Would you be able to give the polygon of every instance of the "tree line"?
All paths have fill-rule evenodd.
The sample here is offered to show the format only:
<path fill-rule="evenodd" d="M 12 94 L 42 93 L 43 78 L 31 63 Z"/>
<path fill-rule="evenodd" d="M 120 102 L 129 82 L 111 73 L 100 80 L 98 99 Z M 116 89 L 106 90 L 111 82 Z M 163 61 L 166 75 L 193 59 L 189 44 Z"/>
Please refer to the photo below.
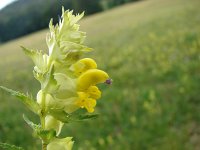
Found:
<path fill-rule="evenodd" d="M 88 15 L 92 14 L 109 9 L 122 4 L 133 1 L 139 1 L 137 0 L 44 0 L 17 0 L 0 11 L 0 43 L 2 43 L 10 40 L 30 33 L 47 27 L 49 22 L 50 18 L 53 18 L 56 23 L 61 13 L 61 7 L 64 6 L 66 10 L 67 9 L 72 9 L 76 12 L 74 13 L 79 13 L 85 10 L 85 14 Z"/>

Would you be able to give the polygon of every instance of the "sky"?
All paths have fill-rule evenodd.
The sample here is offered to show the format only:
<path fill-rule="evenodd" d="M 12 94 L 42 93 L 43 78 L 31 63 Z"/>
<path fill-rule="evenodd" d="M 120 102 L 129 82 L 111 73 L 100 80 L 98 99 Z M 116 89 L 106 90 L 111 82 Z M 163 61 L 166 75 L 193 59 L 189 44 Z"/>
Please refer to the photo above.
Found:
<path fill-rule="evenodd" d="M 0 0 L 0 9 L 1 9 L 10 3 L 11 3 L 16 0 Z"/>

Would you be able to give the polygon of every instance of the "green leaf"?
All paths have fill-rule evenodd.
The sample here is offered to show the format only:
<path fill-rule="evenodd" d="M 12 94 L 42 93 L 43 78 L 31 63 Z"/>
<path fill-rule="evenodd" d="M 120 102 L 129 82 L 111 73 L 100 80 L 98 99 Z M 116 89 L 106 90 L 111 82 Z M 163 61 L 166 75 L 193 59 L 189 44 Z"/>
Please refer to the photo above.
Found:
<path fill-rule="evenodd" d="M 75 112 L 75 113 L 70 114 L 70 121 L 76 121 L 74 122 L 80 121 L 91 120 L 95 119 L 99 117 L 99 114 L 88 114 L 90 113 L 80 114 Z"/>
<path fill-rule="evenodd" d="M 31 121 L 23 114 L 23 118 L 28 125 L 35 131 L 38 132 L 40 129 L 41 131 L 41 126 L 36 124 L 35 124 Z"/>
<path fill-rule="evenodd" d="M 63 49 L 63 52 L 66 52 L 64 53 L 72 51 L 70 52 L 76 52 L 80 51 L 85 52 L 89 52 L 94 49 L 88 47 L 81 44 L 73 43 L 75 42 L 65 41 L 61 41 L 60 44 L 61 49 Z"/>
<path fill-rule="evenodd" d="M 53 91 L 56 91 L 54 90 L 58 89 L 59 85 L 58 87 L 57 82 L 54 77 L 54 65 L 52 64 L 49 71 L 47 72 L 45 76 L 45 80 L 42 84 L 42 89 L 47 92 L 50 93 Z"/>
<path fill-rule="evenodd" d="M 50 130 L 46 130 L 42 129 L 41 125 L 34 124 L 32 121 L 30 121 L 24 114 L 23 117 L 26 123 L 33 129 L 37 136 L 38 136 L 46 142 L 48 143 L 48 140 L 49 142 L 52 138 L 56 137 L 56 131 L 52 129 Z"/>
<path fill-rule="evenodd" d="M 79 121 L 86 120 L 90 120 L 95 119 L 99 117 L 99 114 L 85 114 L 81 115 L 76 115 L 72 116 L 72 118 L 70 119 Z"/>
<path fill-rule="evenodd" d="M 49 111 L 50 115 L 51 115 L 58 120 L 59 120 L 64 123 L 68 123 L 69 121 L 69 117 L 70 115 L 64 111 L 59 109 L 50 109 Z"/>
<path fill-rule="evenodd" d="M 43 74 L 48 71 L 48 59 L 49 59 L 47 54 L 43 54 L 42 51 L 36 50 L 30 50 L 22 46 L 21 47 L 26 55 L 30 57 L 33 61 L 36 66 L 34 68 L 35 71 L 40 74 Z"/>
<path fill-rule="evenodd" d="M 83 113 L 79 111 L 72 113 L 69 114 L 62 110 L 58 109 L 50 109 L 49 111 L 50 115 L 51 115 L 57 119 L 63 122 L 64 123 L 76 122 L 95 119 L 100 115 L 98 114 L 87 114 L 89 113 L 81 114 Z"/>
<path fill-rule="evenodd" d="M 23 103 L 32 111 L 37 114 L 38 114 L 38 113 L 40 109 L 39 105 L 37 104 L 35 100 L 31 99 L 33 98 L 28 95 L 26 95 L 17 91 L 15 91 L 11 89 L 9 89 L 3 86 L 0 86 L 0 88 L 6 91 L 12 95 L 16 97 Z"/>
<path fill-rule="evenodd" d="M 2 148 L 6 150 L 25 150 L 21 147 L 18 147 L 14 145 L 11 145 L 7 143 L 0 143 L 0 148 Z"/>

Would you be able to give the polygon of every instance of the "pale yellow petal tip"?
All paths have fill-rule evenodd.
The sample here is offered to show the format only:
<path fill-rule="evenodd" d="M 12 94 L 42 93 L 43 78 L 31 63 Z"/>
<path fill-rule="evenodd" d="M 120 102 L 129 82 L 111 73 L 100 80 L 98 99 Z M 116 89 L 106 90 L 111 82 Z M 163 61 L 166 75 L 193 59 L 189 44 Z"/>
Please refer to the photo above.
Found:
<path fill-rule="evenodd" d="M 101 70 L 97 69 L 91 69 L 87 71 L 80 75 L 77 81 L 77 85 L 78 91 L 83 91 L 87 90 L 90 86 L 93 86 L 97 84 L 106 82 L 107 79 L 109 79 L 109 77 L 107 73 Z"/>

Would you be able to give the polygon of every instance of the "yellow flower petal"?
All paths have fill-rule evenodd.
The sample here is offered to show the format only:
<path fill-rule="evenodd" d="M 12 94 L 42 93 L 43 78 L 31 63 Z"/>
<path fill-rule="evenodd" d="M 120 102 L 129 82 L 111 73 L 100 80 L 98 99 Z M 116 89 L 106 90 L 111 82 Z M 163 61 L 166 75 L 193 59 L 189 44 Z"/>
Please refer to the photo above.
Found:
<path fill-rule="evenodd" d="M 77 76 L 81 75 L 82 73 L 90 69 L 95 69 L 97 68 L 97 64 L 96 63 L 93 59 L 89 58 L 85 58 L 83 59 L 82 59 L 75 63 L 71 68 L 72 71 L 74 71 L 74 74 Z"/>
<path fill-rule="evenodd" d="M 88 112 L 93 112 L 94 110 L 95 105 L 96 107 L 96 100 L 88 97 L 88 94 L 84 92 L 78 92 L 79 98 L 78 102 L 77 103 L 78 106 L 82 108 L 86 108 Z"/>
<path fill-rule="evenodd" d="M 101 96 L 101 91 L 97 88 L 99 87 L 94 86 L 90 86 L 87 91 L 87 93 L 88 93 L 90 98 L 97 99 L 99 99 Z"/>
<path fill-rule="evenodd" d="M 88 98 L 85 104 L 85 109 L 86 107 L 87 111 L 91 113 L 94 112 L 94 108 L 96 105 L 96 100 L 91 98 Z"/>
<path fill-rule="evenodd" d="M 90 69 L 88 70 L 79 76 L 78 80 L 77 81 L 77 87 L 78 91 L 85 91 L 91 86 L 93 86 L 99 83 L 102 83 L 106 81 L 109 77 L 107 73 L 101 70 L 95 69 Z"/>
<path fill-rule="evenodd" d="M 84 105 L 86 100 L 88 96 L 86 93 L 82 92 L 78 92 L 79 100 L 78 98 L 77 104 L 79 107 L 84 108 Z"/>
<path fill-rule="evenodd" d="M 96 63 L 93 59 L 89 58 L 84 58 L 78 61 L 82 63 L 86 66 L 84 66 L 86 70 L 87 69 L 96 69 L 97 68 L 97 64 Z"/>

